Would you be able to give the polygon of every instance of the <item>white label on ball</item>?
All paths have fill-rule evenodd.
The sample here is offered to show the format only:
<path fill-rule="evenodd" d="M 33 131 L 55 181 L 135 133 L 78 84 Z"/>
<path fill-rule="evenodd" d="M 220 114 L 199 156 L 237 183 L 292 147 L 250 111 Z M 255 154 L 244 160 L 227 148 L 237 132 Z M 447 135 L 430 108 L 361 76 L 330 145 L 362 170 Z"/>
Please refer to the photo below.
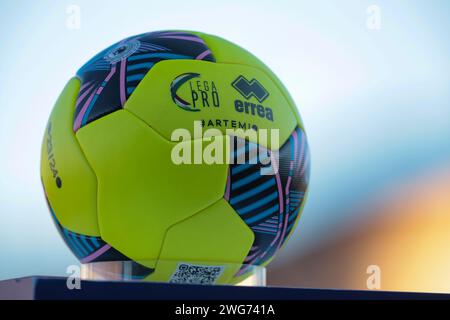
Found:
<path fill-rule="evenodd" d="M 175 271 L 168 282 L 172 283 L 193 284 L 209 285 L 214 284 L 223 272 L 225 268 L 224 266 L 216 266 L 200 265 L 196 265 L 188 263 L 178 263 L 177 267 Z"/>

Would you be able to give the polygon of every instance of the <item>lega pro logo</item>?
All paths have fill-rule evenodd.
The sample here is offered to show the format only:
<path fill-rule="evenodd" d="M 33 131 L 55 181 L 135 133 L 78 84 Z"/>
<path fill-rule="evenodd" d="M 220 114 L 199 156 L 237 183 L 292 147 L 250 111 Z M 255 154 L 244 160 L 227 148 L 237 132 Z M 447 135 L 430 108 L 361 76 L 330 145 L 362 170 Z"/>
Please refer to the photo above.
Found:
<path fill-rule="evenodd" d="M 219 107 L 220 105 L 219 95 L 214 81 L 204 80 L 200 79 L 200 74 L 196 73 L 185 73 L 176 77 L 172 82 L 170 86 L 170 91 L 173 102 L 183 110 L 193 112 L 199 112 L 202 108 L 215 107 Z"/>

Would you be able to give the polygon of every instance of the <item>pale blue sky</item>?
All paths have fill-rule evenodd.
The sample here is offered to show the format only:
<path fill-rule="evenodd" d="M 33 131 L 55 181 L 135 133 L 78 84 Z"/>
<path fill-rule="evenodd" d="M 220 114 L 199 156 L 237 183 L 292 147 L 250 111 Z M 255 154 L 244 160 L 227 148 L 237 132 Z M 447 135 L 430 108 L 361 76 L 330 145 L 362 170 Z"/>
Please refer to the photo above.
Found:
<path fill-rule="evenodd" d="M 450 162 L 450 57 L 449 30 L 450 2 L 444 1 L 397 0 L 393 1 L 335 0 L 297 1 L 169 1 L 66 1 L 0 0 L 0 73 L 2 77 L 0 88 L 0 279 L 32 274 L 63 274 L 67 265 L 76 261 L 59 237 L 47 211 L 39 177 L 40 144 L 46 121 L 56 99 L 66 82 L 82 64 L 99 51 L 125 37 L 144 32 L 165 29 L 191 29 L 219 35 L 241 45 L 262 59 L 280 78 L 288 88 L 297 104 L 306 126 L 312 150 L 312 169 L 310 197 L 297 231 L 280 259 L 299 253 L 352 221 L 352 209 L 394 183 Z M 366 9 L 371 3 L 381 7 L 381 31 L 368 30 Z M 67 5 L 78 5 L 81 10 L 81 30 L 71 30 L 66 27 Z"/>

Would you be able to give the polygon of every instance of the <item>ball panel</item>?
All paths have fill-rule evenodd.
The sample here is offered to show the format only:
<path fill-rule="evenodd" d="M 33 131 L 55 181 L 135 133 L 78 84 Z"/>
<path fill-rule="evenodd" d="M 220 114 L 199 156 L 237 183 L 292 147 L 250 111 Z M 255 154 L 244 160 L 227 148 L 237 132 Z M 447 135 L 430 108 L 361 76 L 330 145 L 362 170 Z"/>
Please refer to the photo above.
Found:
<path fill-rule="evenodd" d="M 96 209 L 97 205 L 97 182 L 96 177 L 85 157 L 72 130 L 73 114 L 78 91 L 80 87 L 79 79 L 73 78 L 68 83 L 62 92 L 55 105 L 48 122 L 41 151 L 41 176 L 46 195 L 58 221 L 65 228 L 73 232 L 91 236 L 99 236 L 100 232 L 98 226 Z"/>
<path fill-rule="evenodd" d="M 73 126 L 74 131 L 87 124 L 112 112 L 121 109 L 136 87 L 148 71 L 159 61 L 175 59 L 194 59 L 208 61 L 214 61 L 214 57 L 202 39 L 190 33 L 171 31 L 160 31 L 147 33 L 127 38 L 102 51 L 82 67 L 77 73 L 77 77 L 81 80 L 82 84 L 78 97 Z"/>
<path fill-rule="evenodd" d="M 154 271 L 154 269 L 146 267 L 134 261 L 127 257 L 107 243 L 100 237 L 89 236 L 71 231 L 60 224 L 49 202 L 47 196 L 46 198 L 49 210 L 59 232 L 64 241 L 74 255 L 79 259 L 81 263 L 105 262 L 116 261 L 130 261 L 131 267 L 129 271 L 124 273 L 120 268 L 113 268 L 113 270 L 103 270 L 100 266 L 98 272 L 101 274 L 107 273 L 116 279 L 143 279 L 145 278 Z"/>
<path fill-rule="evenodd" d="M 79 130 L 76 135 L 98 178 L 98 217 L 101 235 L 104 240 L 125 255 L 134 260 L 154 260 L 158 257 L 165 233 L 168 227 L 191 216 L 214 203 L 223 196 L 227 174 L 227 165 L 176 165 L 172 162 L 171 154 L 174 143 L 167 141 L 141 120 L 126 110 L 119 110 L 93 122 Z"/>
<path fill-rule="evenodd" d="M 61 236 L 66 244 L 75 256 L 82 262 L 89 262 L 96 261 L 99 256 L 101 257 L 104 252 L 112 248 L 104 242 L 100 237 L 94 236 L 89 236 L 82 234 L 74 232 L 64 227 L 59 221 L 56 216 L 55 212 L 51 206 L 49 202 L 48 198 L 46 198 L 49 210 Z"/>
<path fill-rule="evenodd" d="M 262 61 L 246 50 L 235 44 L 225 39 L 209 34 L 198 32 L 191 32 L 204 40 L 209 49 L 213 52 L 217 63 L 240 64 L 254 67 L 259 69 L 265 73 L 276 85 L 288 103 L 290 108 L 294 114 L 297 121 L 298 126 L 303 129 L 303 123 L 295 103 L 288 91 L 283 84 L 273 72 L 270 68 L 265 65 Z"/>
<path fill-rule="evenodd" d="M 271 151 L 259 157 L 257 164 L 248 163 L 231 165 L 229 179 L 227 183 L 226 198 L 242 219 L 251 229 L 255 234 L 255 241 L 244 262 L 248 264 L 266 265 L 284 243 L 289 234 L 293 231 L 293 227 L 300 216 L 302 206 L 309 181 L 309 152 L 305 133 L 298 127 L 291 135 L 288 141 L 283 145 L 278 154 L 279 162 L 271 161 L 272 168 L 277 165 L 278 170 L 274 170 L 275 175 L 263 175 L 261 171 L 263 158 L 276 157 Z M 248 155 L 256 147 L 253 143 L 246 142 L 242 149 L 235 150 L 234 157 L 244 152 Z M 240 273 L 246 272 L 244 268 Z"/>
<path fill-rule="evenodd" d="M 247 66 L 188 60 L 161 61 L 154 66 L 141 82 L 125 105 L 125 109 L 132 112 L 170 141 L 172 132 L 178 128 L 186 128 L 194 137 L 194 121 L 202 121 L 205 130 L 212 128 L 218 129 L 221 134 L 225 134 L 226 129 L 237 129 L 242 128 L 254 133 L 254 137 L 246 136 L 249 141 L 257 142 L 257 132 L 262 129 L 279 129 L 279 145 L 283 144 L 297 125 L 295 117 L 283 95 L 272 81 L 259 69 Z M 262 145 L 276 150 L 279 146 L 272 145 L 270 134 L 267 142 L 258 141 Z M 250 94 L 246 97 L 237 89 L 249 90 Z M 243 132 L 235 135 L 244 137 Z M 257 90 L 260 85 L 263 91 Z M 182 105 L 180 100 L 187 102 Z M 257 130 L 252 130 L 255 125 Z M 251 85 L 248 81 L 254 81 Z"/>
<path fill-rule="evenodd" d="M 155 272 L 148 277 L 147 280 L 158 281 L 168 281 L 179 263 L 184 263 L 219 266 L 224 268 L 220 278 L 217 279 L 216 283 L 229 283 L 229 281 L 239 269 L 241 264 L 250 248 L 254 240 L 254 236 L 252 232 L 247 226 L 236 214 L 236 213 L 226 200 L 220 199 L 219 201 L 207 208 L 199 212 L 193 216 L 170 227 L 167 231 L 159 258 L 160 262 L 156 265 Z"/>

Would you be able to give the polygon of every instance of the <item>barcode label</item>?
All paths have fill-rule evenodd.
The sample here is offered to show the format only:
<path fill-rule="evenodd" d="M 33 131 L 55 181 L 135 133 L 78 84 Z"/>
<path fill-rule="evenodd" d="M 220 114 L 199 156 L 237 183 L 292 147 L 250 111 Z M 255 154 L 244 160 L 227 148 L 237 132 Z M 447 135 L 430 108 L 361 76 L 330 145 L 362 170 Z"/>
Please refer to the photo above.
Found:
<path fill-rule="evenodd" d="M 214 284 L 223 272 L 225 266 L 217 266 L 197 265 L 186 263 L 179 263 L 176 270 L 171 277 L 169 281 L 171 283 L 197 284 L 207 285 Z"/>

